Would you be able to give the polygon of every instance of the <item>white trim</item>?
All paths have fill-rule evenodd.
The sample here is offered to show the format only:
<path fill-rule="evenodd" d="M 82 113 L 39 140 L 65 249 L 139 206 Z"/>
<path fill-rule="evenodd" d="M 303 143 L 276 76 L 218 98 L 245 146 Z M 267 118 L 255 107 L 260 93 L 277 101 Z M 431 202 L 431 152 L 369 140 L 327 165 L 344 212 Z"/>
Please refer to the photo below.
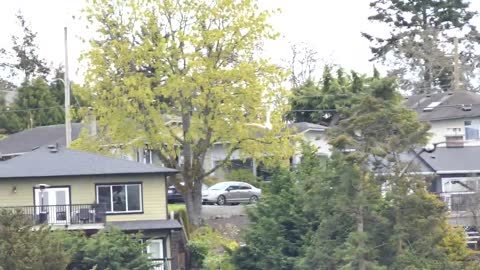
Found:
<path fill-rule="evenodd" d="M 480 170 L 453 170 L 449 171 L 438 171 L 435 173 L 440 174 L 458 174 L 467 173 L 465 174 L 472 173 L 480 173 Z"/>
<path fill-rule="evenodd" d="M 96 198 L 97 203 L 99 203 L 99 199 L 98 188 L 101 187 L 109 187 L 110 189 L 110 210 L 109 212 L 107 208 L 106 214 L 121 214 L 126 213 L 124 214 L 137 213 L 142 213 L 143 211 L 143 193 L 142 184 L 138 183 L 127 183 L 123 184 L 119 183 L 114 183 L 116 184 L 97 184 L 96 186 L 97 200 Z M 123 186 L 125 191 L 125 198 L 126 210 L 124 211 L 113 211 L 113 186 Z M 139 186 L 139 203 L 140 209 L 138 210 L 128 210 L 128 186 Z"/>

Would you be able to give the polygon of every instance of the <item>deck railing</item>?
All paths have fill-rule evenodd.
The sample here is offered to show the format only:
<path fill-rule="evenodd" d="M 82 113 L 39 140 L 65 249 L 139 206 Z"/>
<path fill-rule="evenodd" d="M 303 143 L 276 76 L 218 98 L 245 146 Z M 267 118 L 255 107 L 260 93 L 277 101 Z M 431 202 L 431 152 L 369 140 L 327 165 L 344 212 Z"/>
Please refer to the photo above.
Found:
<path fill-rule="evenodd" d="M 166 258 L 162 259 L 150 259 L 152 263 L 153 267 L 150 269 L 155 270 L 169 270 L 169 267 L 171 260 L 170 258 Z"/>
<path fill-rule="evenodd" d="M 90 224 L 105 223 L 106 215 L 105 207 L 98 204 L 68 204 L 64 205 L 50 205 L 5 207 L 1 207 L 0 210 L 4 210 L 11 211 L 23 216 L 37 225 L 45 224 L 52 225 Z"/>

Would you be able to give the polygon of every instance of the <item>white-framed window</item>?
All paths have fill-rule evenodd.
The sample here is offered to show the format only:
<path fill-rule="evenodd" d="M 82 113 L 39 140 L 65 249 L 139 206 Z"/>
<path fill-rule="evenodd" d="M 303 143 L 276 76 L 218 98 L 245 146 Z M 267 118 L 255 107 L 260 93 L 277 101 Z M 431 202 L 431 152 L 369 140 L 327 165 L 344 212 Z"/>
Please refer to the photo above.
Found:
<path fill-rule="evenodd" d="M 151 239 L 146 241 L 147 244 L 146 249 L 148 255 L 150 259 L 154 265 L 153 270 L 163 270 L 168 269 L 165 259 L 165 249 L 164 251 L 165 240 L 163 239 Z"/>
<path fill-rule="evenodd" d="M 106 206 L 106 213 L 137 213 L 143 211 L 142 202 L 142 183 L 129 183 L 127 184 L 97 184 L 96 187 L 97 203 Z"/>
<path fill-rule="evenodd" d="M 466 120 L 468 121 L 464 121 L 465 131 L 465 140 L 476 140 L 480 139 L 480 133 L 479 135 L 480 126 L 478 122 L 479 121 Z"/>

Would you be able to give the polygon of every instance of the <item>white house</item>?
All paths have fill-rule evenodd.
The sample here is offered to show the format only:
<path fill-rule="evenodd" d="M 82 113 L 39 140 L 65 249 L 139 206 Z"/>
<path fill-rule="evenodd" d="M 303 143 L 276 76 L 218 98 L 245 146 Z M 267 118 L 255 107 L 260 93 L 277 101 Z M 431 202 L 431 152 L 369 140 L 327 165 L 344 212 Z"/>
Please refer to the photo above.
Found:
<path fill-rule="evenodd" d="M 464 146 L 480 146 L 480 95 L 470 92 L 462 91 L 456 92 L 449 92 L 434 94 L 418 95 L 414 95 L 406 98 L 406 105 L 417 112 L 420 121 L 426 122 L 430 123 L 431 127 L 430 131 L 432 135 L 430 143 L 444 142 L 448 139 L 455 139 L 460 141 L 464 141 Z"/>

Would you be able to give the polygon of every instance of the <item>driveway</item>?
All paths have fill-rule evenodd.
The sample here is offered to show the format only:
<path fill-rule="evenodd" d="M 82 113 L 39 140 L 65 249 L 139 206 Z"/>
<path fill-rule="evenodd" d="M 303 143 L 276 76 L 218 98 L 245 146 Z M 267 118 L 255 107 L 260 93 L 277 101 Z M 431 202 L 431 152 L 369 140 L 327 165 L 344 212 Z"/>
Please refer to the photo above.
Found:
<path fill-rule="evenodd" d="M 227 218 L 235 216 L 246 216 L 246 214 L 245 207 L 249 207 L 250 206 L 242 205 L 228 205 L 224 206 L 210 205 L 203 205 L 202 208 L 202 217 L 205 219 L 212 219 Z"/>

